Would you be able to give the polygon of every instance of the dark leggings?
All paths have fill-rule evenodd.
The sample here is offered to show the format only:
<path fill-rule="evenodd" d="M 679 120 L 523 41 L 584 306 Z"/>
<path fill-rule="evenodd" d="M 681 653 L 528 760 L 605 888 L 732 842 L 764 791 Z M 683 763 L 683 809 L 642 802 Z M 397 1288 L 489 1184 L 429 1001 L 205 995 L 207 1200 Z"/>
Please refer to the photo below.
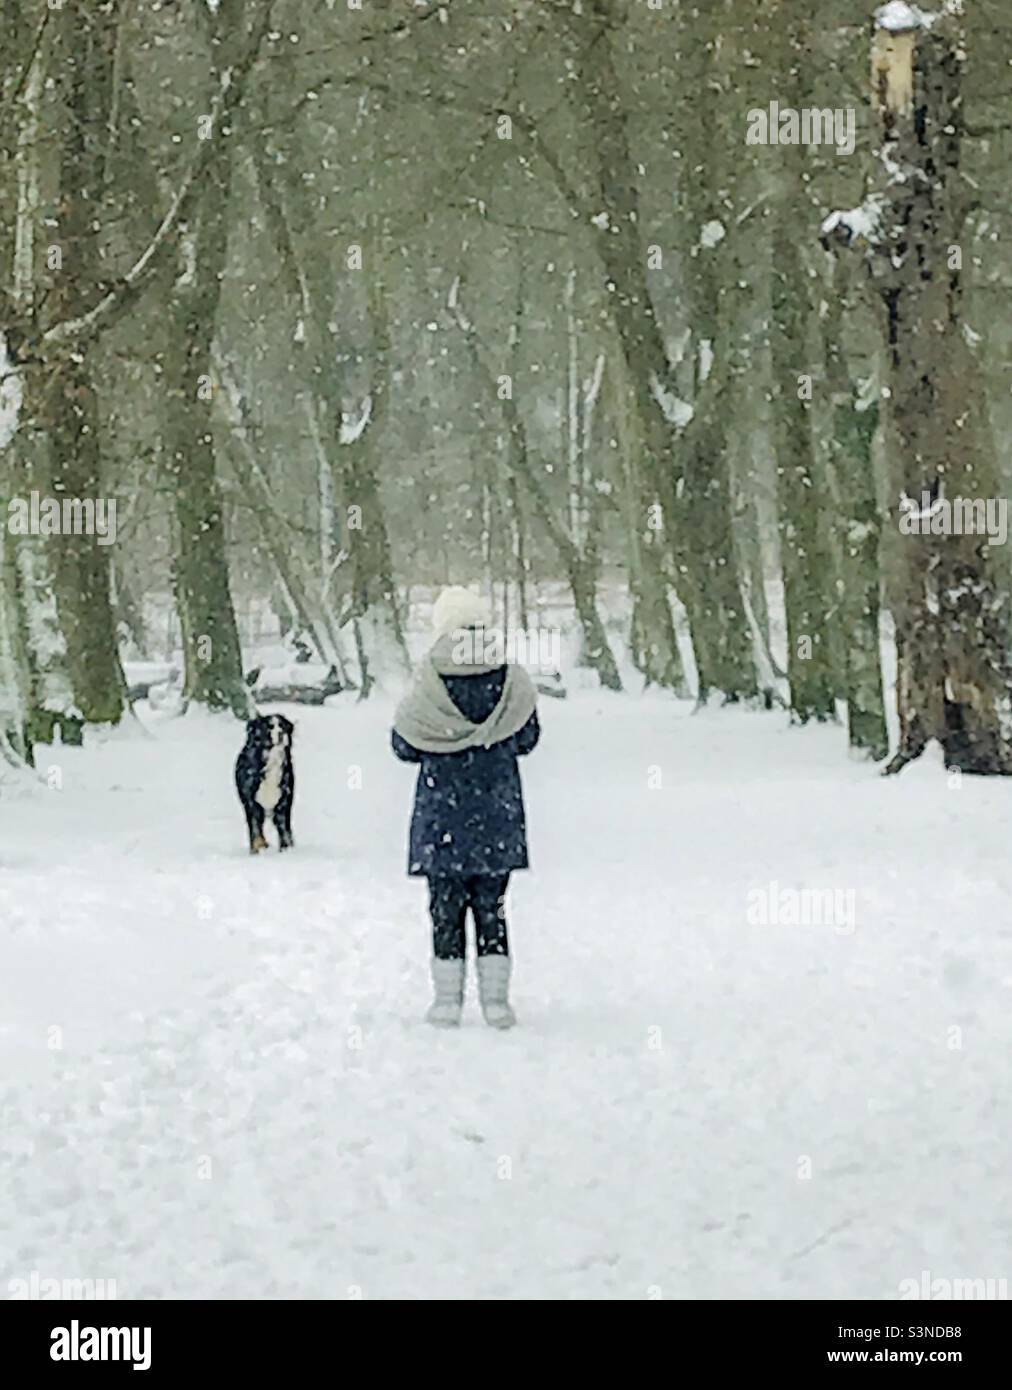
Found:
<path fill-rule="evenodd" d="M 434 954 L 440 960 L 459 960 L 465 957 L 465 924 L 469 906 L 474 916 L 477 951 L 478 956 L 509 954 L 504 904 L 509 878 L 507 874 L 502 876 L 482 875 L 465 878 L 448 876 L 430 877 L 429 882 Z"/>

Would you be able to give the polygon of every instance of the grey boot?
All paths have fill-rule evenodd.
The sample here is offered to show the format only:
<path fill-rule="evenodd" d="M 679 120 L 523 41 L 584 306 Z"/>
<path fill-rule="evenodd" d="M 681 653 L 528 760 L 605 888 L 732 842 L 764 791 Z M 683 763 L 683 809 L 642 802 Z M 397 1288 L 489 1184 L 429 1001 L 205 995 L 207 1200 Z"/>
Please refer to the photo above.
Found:
<path fill-rule="evenodd" d="M 433 958 L 431 964 L 431 974 L 434 991 L 434 1000 L 426 1015 L 426 1020 L 437 1027 L 459 1027 L 463 1002 L 465 971 L 465 961 Z"/>
<path fill-rule="evenodd" d="M 511 958 L 507 955 L 484 955 L 477 958 L 478 989 L 483 1016 L 488 1025 L 500 1029 L 511 1028 L 517 1021 L 508 1001 L 508 989 L 511 972 Z"/>

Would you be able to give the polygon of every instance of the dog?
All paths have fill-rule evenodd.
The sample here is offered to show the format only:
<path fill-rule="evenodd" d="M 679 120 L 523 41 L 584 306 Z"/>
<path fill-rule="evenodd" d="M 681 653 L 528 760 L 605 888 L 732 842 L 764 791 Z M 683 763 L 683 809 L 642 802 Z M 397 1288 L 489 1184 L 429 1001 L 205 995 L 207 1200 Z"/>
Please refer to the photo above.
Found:
<path fill-rule="evenodd" d="M 271 715 L 248 720 L 246 741 L 235 762 L 235 784 L 246 815 L 251 855 L 269 848 L 264 833 L 265 814 L 271 814 L 279 839 L 279 849 L 283 851 L 293 847 L 291 816 L 295 782 L 292 755 L 293 723 L 283 716 Z"/>

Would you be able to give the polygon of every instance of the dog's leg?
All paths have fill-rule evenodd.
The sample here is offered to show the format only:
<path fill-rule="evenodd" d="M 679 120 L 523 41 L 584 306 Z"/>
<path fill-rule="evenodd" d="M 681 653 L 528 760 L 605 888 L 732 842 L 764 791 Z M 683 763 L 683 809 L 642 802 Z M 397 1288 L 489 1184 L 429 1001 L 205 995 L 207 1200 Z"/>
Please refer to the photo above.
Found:
<path fill-rule="evenodd" d="M 289 796 L 280 800 L 273 814 L 274 825 L 278 833 L 280 850 L 291 848 L 294 844 L 291 827 L 291 813 L 292 801 Z"/>
<path fill-rule="evenodd" d="M 254 802 L 245 808 L 250 840 L 250 853 L 254 854 L 267 849 L 268 845 L 263 833 L 264 821 L 264 809 Z"/>

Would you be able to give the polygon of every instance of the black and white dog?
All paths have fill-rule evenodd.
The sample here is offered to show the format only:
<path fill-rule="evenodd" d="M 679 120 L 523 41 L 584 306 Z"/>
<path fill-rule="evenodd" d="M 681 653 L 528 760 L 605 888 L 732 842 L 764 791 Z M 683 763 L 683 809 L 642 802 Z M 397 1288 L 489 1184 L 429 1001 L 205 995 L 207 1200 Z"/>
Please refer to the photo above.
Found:
<path fill-rule="evenodd" d="M 294 773 L 291 750 L 294 725 L 280 714 L 255 718 L 248 721 L 246 742 L 238 756 L 235 767 L 235 782 L 246 816 L 250 842 L 250 853 L 255 854 L 268 848 L 264 830 L 265 813 L 271 814 L 279 839 L 279 849 L 284 850 L 292 847 L 291 812 L 294 793 Z"/>

